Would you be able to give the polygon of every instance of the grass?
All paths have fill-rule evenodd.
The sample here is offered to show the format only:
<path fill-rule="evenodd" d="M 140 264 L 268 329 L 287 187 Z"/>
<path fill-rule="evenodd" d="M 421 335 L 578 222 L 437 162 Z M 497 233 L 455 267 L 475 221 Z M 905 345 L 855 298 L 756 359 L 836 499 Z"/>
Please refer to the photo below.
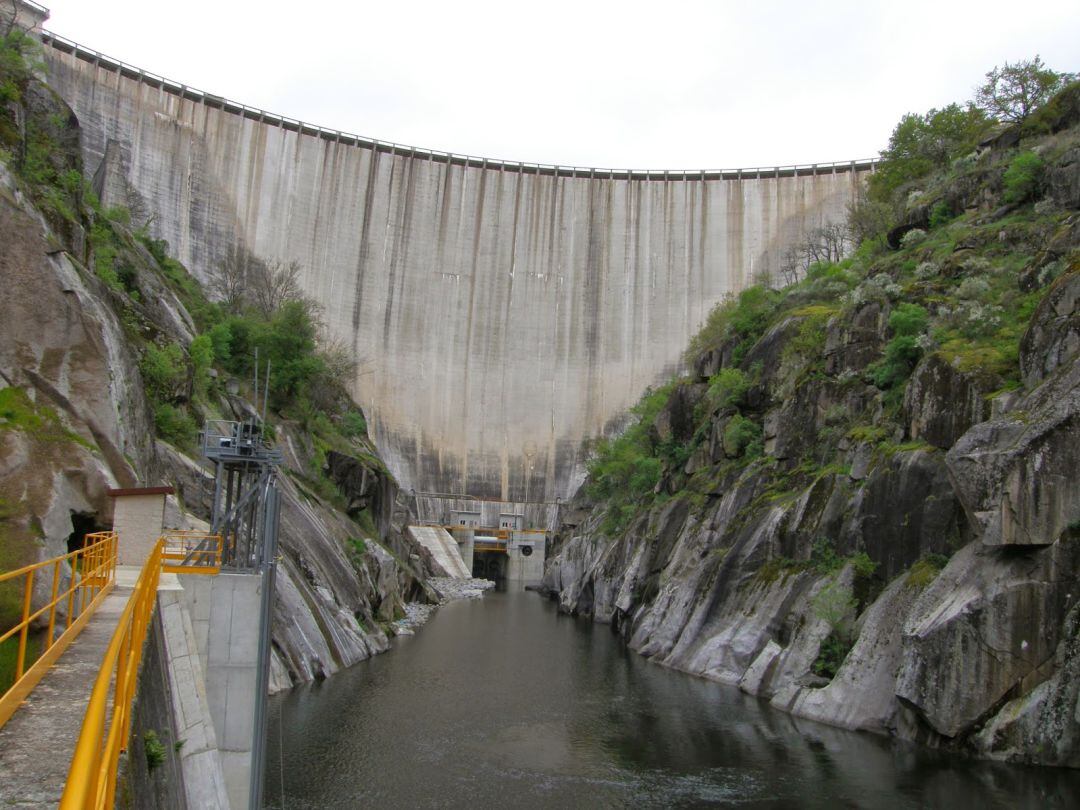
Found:
<path fill-rule="evenodd" d="M 910 587 L 921 589 L 930 584 L 944 568 L 948 562 L 948 557 L 940 554 L 927 554 L 912 565 L 907 573 L 906 584 Z"/>
<path fill-rule="evenodd" d="M 18 635 L 0 643 L 0 695 L 14 684 L 17 661 L 19 640 Z M 24 673 L 40 655 L 44 639 L 44 631 L 37 631 L 29 633 L 27 641 L 27 649 L 24 664 Z M 0 625 L 4 631 L 10 628 L 10 624 Z"/>
<path fill-rule="evenodd" d="M 33 402 L 22 388 L 16 387 L 0 388 L 0 431 L 9 430 L 21 431 L 39 442 L 52 443 L 73 441 L 89 449 L 93 449 L 92 445 L 77 434 L 67 429 L 62 423 L 58 413 L 50 407 L 39 402 Z"/>

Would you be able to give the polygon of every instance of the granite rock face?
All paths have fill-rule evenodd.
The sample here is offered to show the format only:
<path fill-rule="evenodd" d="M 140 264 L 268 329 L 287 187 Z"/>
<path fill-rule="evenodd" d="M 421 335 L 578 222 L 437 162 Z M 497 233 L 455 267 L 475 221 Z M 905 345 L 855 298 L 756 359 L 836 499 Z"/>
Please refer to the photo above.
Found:
<path fill-rule="evenodd" d="M 0 390 L 6 404 L 0 419 L 0 503 L 4 504 L 0 556 L 6 569 L 68 552 L 68 539 L 76 533 L 106 527 L 112 511 L 106 488 L 133 485 L 155 464 L 147 408 L 135 361 L 125 350 L 122 330 L 103 285 L 61 246 L 62 240 L 21 191 L 6 168 L 0 165 L 0 283 L 5 291 L 0 297 Z"/>
<path fill-rule="evenodd" d="M 1080 367 L 1075 322 L 1077 269 L 1071 268 L 1048 288 L 1020 343 L 1024 388 L 1001 395 L 999 378 L 967 371 L 932 352 L 913 371 L 895 423 L 888 423 L 859 370 L 887 343 L 887 315 L 877 303 L 857 308 L 854 323 L 829 322 L 823 375 L 804 375 L 792 384 L 776 368 L 760 370 L 759 391 L 741 407 L 763 421 L 764 461 L 740 467 L 712 446 L 733 411 L 716 411 L 711 434 L 681 470 L 666 469 L 656 492 L 672 493 L 610 536 L 604 533 L 606 506 L 580 493 L 566 511 L 574 516 L 556 540 L 544 584 L 563 610 L 611 624 L 635 651 L 659 663 L 738 687 L 793 715 L 1011 761 L 1080 767 L 1077 629 L 1080 625 L 1080 488 Z M 783 321 L 747 353 L 779 357 L 793 330 Z M 835 440 L 835 414 L 868 414 L 872 425 Z M 698 366 L 692 385 L 725 367 L 724 352 L 716 350 Z M 821 470 L 806 460 L 825 446 L 840 460 Z M 845 643 L 842 661 L 830 658 L 839 640 Z"/>
<path fill-rule="evenodd" d="M 5 570 L 63 553 L 87 531 L 108 528 L 112 517 L 107 488 L 171 484 L 177 489 L 167 511 L 167 523 L 173 528 L 205 527 L 212 503 L 212 476 L 205 464 L 154 438 L 154 420 L 140 371 L 137 345 L 145 338 L 188 345 L 196 332 L 192 318 L 173 292 L 156 260 L 137 239 L 123 239 L 114 263 L 125 270 L 129 296 L 111 288 L 91 268 L 95 256 L 84 235 L 96 213 L 79 206 L 71 217 L 45 216 L 23 183 L 0 164 L 0 354 L 0 564 Z M 322 677 L 389 648 L 388 628 L 405 614 L 406 600 L 439 601 L 401 531 L 409 514 L 397 502 L 397 485 L 374 455 L 362 460 L 335 453 L 335 468 L 362 472 L 342 478 L 342 490 L 354 490 L 349 509 L 371 513 L 368 530 L 296 483 L 295 472 L 309 470 L 312 448 L 306 436 L 286 425 L 278 431 L 287 464 L 279 479 L 282 498 L 280 542 L 281 556 L 274 608 L 272 689 Z M 32 81 L 25 93 L 23 114 L 46 122 L 56 149 L 48 156 L 56 172 L 80 171 L 79 128 L 70 110 L 45 86 Z M 225 396 L 220 406 L 238 419 L 252 409 L 245 402 Z M 48 582 L 41 581 L 34 598 L 46 601 Z M 134 341 L 131 330 L 150 330 Z"/>

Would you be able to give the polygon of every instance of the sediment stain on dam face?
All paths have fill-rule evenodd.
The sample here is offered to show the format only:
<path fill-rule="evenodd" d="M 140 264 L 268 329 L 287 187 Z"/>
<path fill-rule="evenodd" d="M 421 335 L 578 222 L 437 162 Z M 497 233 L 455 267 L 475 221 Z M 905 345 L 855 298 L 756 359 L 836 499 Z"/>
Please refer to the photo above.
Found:
<path fill-rule="evenodd" d="M 595 172 L 461 159 L 366 143 L 252 111 L 166 83 L 47 39 L 45 54 L 51 82 L 80 117 L 87 173 L 104 172 L 108 199 L 153 216 L 150 227 L 203 282 L 235 243 L 265 258 L 301 264 L 303 290 L 320 305 L 330 335 L 352 349 L 359 366 L 353 393 L 364 408 L 381 453 L 404 488 L 516 500 L 568 498 L 581 478 L 582 440 L 598 435 L 646 389 L 676 370 L 683 350 L 713 305 L 763 271 L 777 271 L 783 251 L 807 229 L 842 219 L 868 166 L 813 172 L 763 172 L 743 177 Z"/>

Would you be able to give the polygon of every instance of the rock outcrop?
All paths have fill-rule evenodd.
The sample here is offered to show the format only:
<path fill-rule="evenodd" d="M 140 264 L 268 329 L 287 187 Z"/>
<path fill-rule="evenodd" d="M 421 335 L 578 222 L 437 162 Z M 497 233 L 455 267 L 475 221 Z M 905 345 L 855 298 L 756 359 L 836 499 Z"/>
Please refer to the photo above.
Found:
<path fill-rule="evenodd" d="M 45 128 L 52 144 L 50 167 L 75 189 L 67 198 L 44 180 L 36 187 L 0 162 L 0 299 L 0 565 L 6 570 L 63 553 L 87 531 L 109 527 L 112 518 L 107 488 L 173 483 L 178 495 L 169 504 L 167 522 L 174 528 L 205 527 L 211 509 L 212 475 L 204 462 L 155 438 L 155 421 L 140 368 L 140 347 L 156 338 L 187 347 L 197 332 L 193 321 L 151 251 L 131 235 L 110 246 L 112 266 L 123 272 L 122 290 L 95 271 L 100 251 L 87 236 L 103 213 L 82 207 L 78 124 L 70 110 L 45 85 L 31 79 L 16 107 L 21 128 L 16 137 Z M 357 457 L 332 451 L 327 471 L 347 500 L 344 511 L 305 483 L 315 452 L 309 437 L 285 424 L 277 431 L 287 459 L 280 480 L 282 499 L 280 540 L 281 558 L 274 608 L 272 690 L 323 677 L 388 648 L 389 638 L 409 599 L 438 603 L 439 595 L 423 582 L 430 574 L 403 533 L 408 513 L 397 503 L 397 487 L 367 442 L 357 447 Z M 240 419 L 251 406 L 226 394 L 218 406 Z M 41 206 L 41 197 L 60 201 L 51 208 Z"/>
<path fill-rule="evenodd" d="M 632 649 L 662 664 L 737 687 L 797 716 L 1012 761 L 1080 768 L 1080 606 L 1080 229 L 1071 190 L 1075 182 L 1075 127 L 1047 154 L 1046 200 L 1022 209 L 1001 202 L 1002 143 L 989 144 L 974 170 L 938 190 L 954 217 L 967 217 L 950 241 L 923 234 L 901 240 L 902 231 L 930 227 L 925 197 L 893 236 L 896 251 L 862 267 L 840 303 L 829 299 L 828 275 L 844 281 L 843 263 L 775 297 L 786 302 L 767 320 L 768 292 L 720 312 L 712 341 L 691 364 L 695 373 L 674 384 L 643 445 L 640 426 L 632 426 L 624 454 L 641 453 L 663 469 L 656 487 L 629 504 L 620 492 L 585 486 L 568 507 L 544 584 L 563 610 L 613 625 Z M 1021 297 L 1028 309 L 1009 332 L 998 313 Z M 1000 257 L 1007 251 L 1025 258 L 1005 268 Z M 745 394 L 729 386 L 742 379 Z"/>

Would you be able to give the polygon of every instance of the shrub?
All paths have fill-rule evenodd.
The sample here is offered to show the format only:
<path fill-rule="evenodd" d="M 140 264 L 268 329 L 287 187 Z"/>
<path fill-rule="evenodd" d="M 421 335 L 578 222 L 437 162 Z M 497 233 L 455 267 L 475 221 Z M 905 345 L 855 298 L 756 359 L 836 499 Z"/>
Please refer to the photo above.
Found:
<path fill-rule="evenodd" d="M 143 738 L 147 769 L 151 772 L 164 763 L 166 755 L 166 749 L 159 739 L 156 732 L 152 729 L 146 731 Z"/>
<path fill-rule="evenodd" d="M 860 552 L 848 557 L 853 566 L 856 577 L 864 579 L 869 579 L 874 576 L 879 565 L 871 560 L 869 556 L 864 552 Z"/>
<path fill-rule="evenodd" d="M 194 445 L 198 431 L 197 427 L 193 418 L 183 410 L 168 403 L 159 403 L 154 410 L 154 420 L 158 435 L 168 443 L 181 448 L 189 448 Z"/>
<path fill-rule="evenodd" d="M 815 674 L 830 680 L 837 674 L 852 646 L 850 642 L 840 637 L 837 633 L 833 631 L 827 638 L 823 640 L 819 648 L 819 654 L 812 667 Z"/>
<path fill-rule="evenodd" d="M 918 336 L 926 327 L 929 317 L 925 308 L 915 304 L 901 303 L 895 307 L 889 318 L 889 324 L 895 336 L 886 344 L 883 359 L 869 366 L 868 370 L 871 381 L 880 389 L 887 390 L 895 387 L 907 379 L 921 356 L 922 350 Z"/>
<path fill-rule="evenodd" d="M 1028 151 L 1018 154 L 1010 163 L 1003 176 L 1004 190 L 1003 197 L 1006 203 L 1017 204 L 1025 202 L 1036 197 L 1041 185 L 1044 169 L 1043 159 L 1036 153 Z"/>
<path fill-rule="evenodd" d="M 941 554 L 932 553 L 924 556 L 910 567 L 906 581 L 909 587 L 922 588 L 930 584 L 944 568 L 948 562 L 948 557 Z"/>
<path fill-rule="evenodd" d="M 869 366 L 868 370 L 870 378 L 874 385 L 883 390 L 891 389 L 906 380 L 915 366 L 922 353 L 916 337 L 910 336 L 896 336 L 886 344 L 883 359 Z"/>
<path fill-rule="evenodd" d="M 813 541 L 811 555 L 811 563 L 817 572 L 823 574 L 833 573 L 843 567 L 844 559 L 838 555 L 832 542 L 828 537 L 820 536 Z"/>
<path fill-rule="evenodd" d="M 214 352 L 212 339 L 207 335 L 200 335 L 193 340 L 189 347 L 189 354 L 191 362 L 194 391 L 197 396 L 205 396 L 209 388 L 211 377 L 210 373 L 214 359 Z"/>
<path fill-rule="evenodd" d="M 761 427 L 751 420 L 737 413 L 729 421 L 723 432 L 723 446 L 726 454 L 731 457 L 736 458 L 743 455 L 752 458 L 762 454 L 762 432 Z"/>
<path fill-rule="evenodd" d="M 750 386 L 750 381 L 745 373 L 736 368 L 725 368 L 709 379 L 708 398 L 710 405 L 714 408 L 723 408 L 739 405 Z"/>
<path fill-rule="evenodd" d="M 925 330 L 929 319 L 928 311 L 920 305 L 908 303 L 900 303 L 893 310 L 889 318 L 889 325 L 895 335 L 910 336 L 916 335 Z"/>
<path fill-rule="evenodd" d="M 342 433 L 348 438 L 357 438 L 367 436 L 367 425 L 363 414 L 357 411 L 348 411 L 342 416 L 341 423 Z"/>
<path fill-rule="evenodd" d="M 927 235 L 925 230 L 918 228 L 914 228 L 906 232 L 901 239 L 901 247 L 905 249 L 910 248 L 924 241 Z"/>
<path fill-rule="evenodd" d="M 847 639 L 850 621 L 857 607 L 852 591 L 849 587 L 837 581 L 831 581 L 818 591 L 811 601 L 811 610 L 815 617 L 826 622 L 839 637 Z"/>
<path fill-rule="evenodd" d="M 146 389 L 153 399 L 160 401 L 173 399 L 186 380 L 187 370 L 183 349 L 175 342 L 160 348 L 154 344 L 147 344 L 144 354 L 140 361 L 140 369 Z"/>
<path fill-rule="evenodd" d="M 733 363 L 738 364 L 749 349 L 765 331 L 779 299 L 779 294 L 763 285 L 757 284 L 745 289 L 736 296 L 726 298 L 711 311 L 702 329 L 693 337 L 685 354 L 686 360 L 693 362 L 703 353 L 719 346 L 727 340 L 737 338 L 738 342 L 733 351 Z"/>
<path fill-rule="evenodd" d="M 933 229 L 937 228 L 951 221 L 954 217 L 951 206 L 945 201 L 941 200 L 932 207 L 929 216 L 929 227 Z"/>

